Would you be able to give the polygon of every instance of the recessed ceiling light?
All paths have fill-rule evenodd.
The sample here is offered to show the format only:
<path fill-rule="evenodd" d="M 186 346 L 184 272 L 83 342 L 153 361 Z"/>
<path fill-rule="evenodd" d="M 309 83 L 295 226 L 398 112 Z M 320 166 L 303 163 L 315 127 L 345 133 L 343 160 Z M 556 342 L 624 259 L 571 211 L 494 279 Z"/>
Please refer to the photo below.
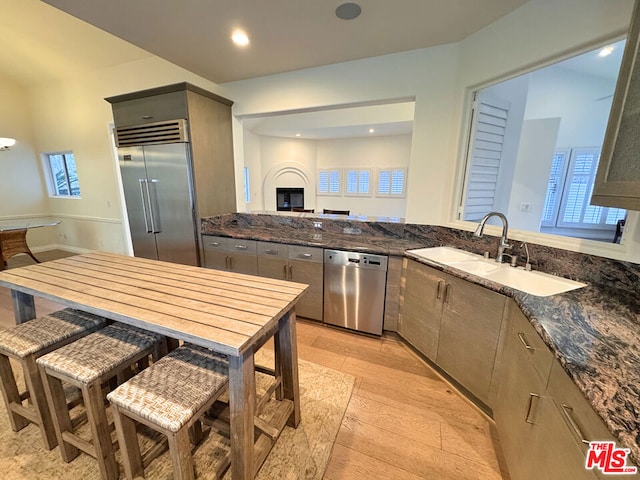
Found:
<path fill-rule="evenodd" d="M 300 133 L 296 133 L 295 135 L 296 137 L 300 137 L 302 135 Z"/>
<path fill-rule="evenodd" d="M 358 4 L 354 3 L 345 3 L 338 6 L 335 11 L 336 16 L 341 19 L 346 20 L 352 20 L 358 17 L 361 13 L 361 8 Z"/>
<path fill-rule="evenodd" d="M 237 31 L 234 31 L 231 37 L 234 43 L 239 46 L 247 46 L 249 43 L 249 39 L 247 35 L 244 31 L 239 30 L 235 30 Z"/>
<path fill-rule="evenodd" d="M 598 54 L 599 57 L 605 57 L 609 55 L 613 52 L 614 49 L 613 46 L 606 46 L 601 49 Z"/>
<path fill-rule="evenodd" d="M 375 129 L 373 128 L 369 128 L 369 133 L 371 134 L 375 132 Z"/>

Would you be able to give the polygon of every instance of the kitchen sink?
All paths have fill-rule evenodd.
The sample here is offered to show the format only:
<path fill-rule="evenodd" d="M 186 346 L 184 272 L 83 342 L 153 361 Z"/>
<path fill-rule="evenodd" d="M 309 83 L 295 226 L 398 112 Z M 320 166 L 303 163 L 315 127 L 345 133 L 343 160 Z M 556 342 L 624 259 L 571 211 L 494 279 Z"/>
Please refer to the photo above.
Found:
<path fill-rule="evenodd" d="M 480 255 L 450 247 L 433 247 L 410 250 L 408 252 L 425 259 L 455 268 L 517 290 L 537 296 L 548 296 L 565 292 L 584 287 L 587 284 L 536 271 L 528 271 L 521 267 L 512 267 L 508 264 L 498 263 L 493 259 L 487 259 Z"/>

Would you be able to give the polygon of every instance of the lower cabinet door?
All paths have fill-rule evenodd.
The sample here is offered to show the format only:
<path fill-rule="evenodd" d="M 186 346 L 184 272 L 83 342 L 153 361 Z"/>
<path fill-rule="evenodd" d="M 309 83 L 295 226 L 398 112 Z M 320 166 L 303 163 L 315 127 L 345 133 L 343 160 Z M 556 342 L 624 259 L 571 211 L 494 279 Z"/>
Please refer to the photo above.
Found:
<path fill-rule="evenodd" d="M 204 251 L 205 263 L 205 267 L 208 268 L 222 270 L 228 270 L 228 254 L 225 252 L 208 249 L 205 247 Z"/>
<path fill-rule="evenodd" d="M 257 256 L 253 254 L 241 254 L 229 253 L 229 260 L 230 270 L 237 273 L 241 273 L 253 275 L 258 275 L 257 262 Z"/>
<path fill-rule="evenodd" d="M 285 259 L 277 257 L 272 257 L 264 255 L 258 255 L 257 261 L 258 275 L 265 277 L 283 280 L 288 280 L 288 261 Z"/>
<path fill-rule="evenodd" d="M 323 319 L 323 264 L 314 262 L 293 260 L 289 260 L 290 275 L 289 280 L 296 282 L 308 284 L 309 289 L 296 305 L 296 315 L 302 317 L 320 321 Z"/>

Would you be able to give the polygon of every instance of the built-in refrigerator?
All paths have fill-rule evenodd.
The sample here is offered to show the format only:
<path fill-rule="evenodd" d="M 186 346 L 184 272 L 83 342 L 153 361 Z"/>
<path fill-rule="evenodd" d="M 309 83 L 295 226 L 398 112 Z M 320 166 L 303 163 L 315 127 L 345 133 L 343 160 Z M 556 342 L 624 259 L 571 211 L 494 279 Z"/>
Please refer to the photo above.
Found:
<path fill-rule="evenodd" d="M 202 218 L 236 211 L 236 199 L 231 118 L 231 101 L 188 83 L 180 83 L 106 98 L 112 105 L 115 127 L 114 133 L 117 146 L 130 235 L 135 256 L 190 265 L 202 265 L 203 253 L 200 222 Z"/>
<path fill-rule="evenodd" d="M 192 193 L 193 189 L 189 168 L 189 151 L 187 143 L 174 143 L 170 144 L 153 145 L 119 148 L 118 153 L 131 237 L 135 256 L 190 265 L 198 265 L 198 235 Z"/>

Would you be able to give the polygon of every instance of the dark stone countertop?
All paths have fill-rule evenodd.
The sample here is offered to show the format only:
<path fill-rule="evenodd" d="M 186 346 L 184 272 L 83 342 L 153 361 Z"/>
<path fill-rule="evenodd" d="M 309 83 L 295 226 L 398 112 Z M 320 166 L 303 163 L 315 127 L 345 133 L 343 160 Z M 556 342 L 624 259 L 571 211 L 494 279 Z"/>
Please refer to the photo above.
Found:
<path fill-rule="evenodd" d="M 589 286 L 577 290 L 546 297 L 540 297 L 524 293 L 448 266 L 426 260 L 407 251 L 411 249 L 443 245 L 471 250 L 480 253 L 486 246 L 481 239 L 472 238 L 469 233 L 443 227 L 421 226 L 404 226 L 403 235 L 390 238 L 396 227 L 382 224 L 362 226 L 363 234 L 347 234 L 323 231 L 321 239 L 314 239 L 309 228 L 281 229 L 265 224 L 253 226 L 239 224 L 235 219 L 230 229 L 223 224 L 210 224 L 204 218 L 202 233 L 207 234 L 275 242 L 383 254 L 404 256 L 475 283 L 513 298 L 573 381 L 608 427 L 619 446 L 631 449 L 632 462 L 640 464 L 640 296 L 639 289 L 640 265 L 606 259 L 533 245 L 534 268 L 542 270 L 548 265 L 557 270 L 562 267 L 566 276 L 585 281 Z M 386 236 L 378 235 L 380 227 Z M 379 229 L 372 236 L 371 228 Z"/>

